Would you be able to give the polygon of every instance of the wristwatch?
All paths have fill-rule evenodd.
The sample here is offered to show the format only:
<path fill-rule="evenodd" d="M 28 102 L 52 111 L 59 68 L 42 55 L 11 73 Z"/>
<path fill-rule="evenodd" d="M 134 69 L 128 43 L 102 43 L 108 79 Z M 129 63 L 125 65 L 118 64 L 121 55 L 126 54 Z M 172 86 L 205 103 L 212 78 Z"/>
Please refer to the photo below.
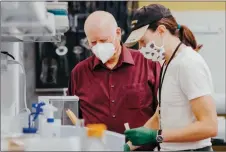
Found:
<path fill-rule="evenodd" d="M 162 143 L 163 141 L 162 130 L 158 130 L 158 131 L 157 135 L 156 140 L 158 143 Z"/>

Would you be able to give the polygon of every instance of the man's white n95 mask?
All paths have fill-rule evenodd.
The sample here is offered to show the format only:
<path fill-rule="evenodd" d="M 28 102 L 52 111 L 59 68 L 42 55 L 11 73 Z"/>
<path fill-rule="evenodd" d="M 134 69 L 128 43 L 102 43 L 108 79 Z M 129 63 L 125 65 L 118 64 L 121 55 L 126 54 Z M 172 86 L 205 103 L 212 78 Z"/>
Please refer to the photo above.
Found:
<path fill-rule="evenodd" d="M 104 65 L 112 56 L 113 56 L 115 52 L 115 48 L 113 44 L 111 43 L 97 43 L 96 45 L 92 47 L 92 51 L 98 59 L 100 59 Z"/>
<path fill-rule="evenodd" d="M 150 59 L 154 61 L 161 61 L 165 59 L 165 50 L 163 46 L 160 47 L 156 46 L 154 42 L 152 41 L 147 44 L 146 45 L 146 46 L 141 48 L 140 51 L 144 56 L 145 58 Z"/>

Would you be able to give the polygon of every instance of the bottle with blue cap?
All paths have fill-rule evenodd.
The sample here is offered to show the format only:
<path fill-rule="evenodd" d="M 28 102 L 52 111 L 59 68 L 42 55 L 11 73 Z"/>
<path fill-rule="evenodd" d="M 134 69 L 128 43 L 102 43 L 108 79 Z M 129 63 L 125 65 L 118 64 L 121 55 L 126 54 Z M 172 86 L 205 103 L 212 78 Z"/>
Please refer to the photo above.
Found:
<path fill-rule="evenodd" d="M 51 103 L 47 104 L 43 107 L 43 112 L 45 116 L 47 119 L 47 123 L 54 123 L 54 112 L 58 111 L 57 110 L 56 106 L 55 108 Z"/>
<path fill-rule="evenodd" d="M 43 102 L 39 102 L 41 103 L 36 103 L 32 104 L 32 108 L 36 109 L 35 110 L 35 112 L 30 113 L 28 119 L 28 127 L 24 127 L 23 130 L 24 135 L 31 137 L 37 136 L 37 134 L 36 134 L 38 130 L 35 126 L 34 123 L 38 118 L 38 117 L 43 111 L 42 107 L 46 104 Z"/>
<path fill-rule="evenodd" d="M 51 103 L 47 104 L 43 107 L 44 118 L 45 116 L 44 122 L 40 125 L 42 125 L 41 128 L 40 133 L 42 137 L 53 137 L 57 136 L 59 129 L 56 124 L 54 118 L 54 112 L 58 111 L 57 110 L 56 106 L 55 108 Z"/>

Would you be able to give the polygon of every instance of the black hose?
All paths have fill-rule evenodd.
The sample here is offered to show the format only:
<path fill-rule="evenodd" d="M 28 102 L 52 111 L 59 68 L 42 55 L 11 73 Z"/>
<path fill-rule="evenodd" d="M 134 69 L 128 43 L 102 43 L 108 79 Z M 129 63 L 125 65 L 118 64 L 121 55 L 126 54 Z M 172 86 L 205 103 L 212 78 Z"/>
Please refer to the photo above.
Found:
<path fill-rule="evenodd" d="M 7 55 L 13 59 L 14 60 L 15 60 L 14 56 L 9 53 L 6 51 L 1 51 L 1 53 Z"/>

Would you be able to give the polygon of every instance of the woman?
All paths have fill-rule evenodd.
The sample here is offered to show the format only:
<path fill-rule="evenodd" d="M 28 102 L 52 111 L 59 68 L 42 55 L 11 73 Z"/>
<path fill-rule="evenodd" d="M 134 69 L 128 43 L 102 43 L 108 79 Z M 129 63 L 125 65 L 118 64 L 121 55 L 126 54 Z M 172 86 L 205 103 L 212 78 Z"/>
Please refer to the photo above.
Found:
<path fill-rule="evenodd" d="M 178 151 L 182 150 L 203 151 L 212 151 L 211 137 L 217 136 L 217 117 L 216 110 L 213 99 L 211 95 L 213 88 L 211 74 L 205 60 L 196 52 L 202 47 L 197 45 L 195 38 L 191 31 L 184 25 L 179 25 L 171 14 L 170 10 L 159 4 L 153 4 L 136 11 L 132 23 L 132 32 L 125 43 L 128 45 L 132 45 L 139 41 L 140 51 L 146 58 L 161 62 L 161 61 L 165 60 L 161 70 L 161 79 L 159 85 L 159 89 L 158 96 L 159 106 L 153 117 L 142 127 L 124 131 L 126 136 L 131 141 L 133 145 L 141 145 L 158 142 L 160 146 L 161 151 Z M 125 146 L 125 150 L 131 150 L 127 143 Z"/>

